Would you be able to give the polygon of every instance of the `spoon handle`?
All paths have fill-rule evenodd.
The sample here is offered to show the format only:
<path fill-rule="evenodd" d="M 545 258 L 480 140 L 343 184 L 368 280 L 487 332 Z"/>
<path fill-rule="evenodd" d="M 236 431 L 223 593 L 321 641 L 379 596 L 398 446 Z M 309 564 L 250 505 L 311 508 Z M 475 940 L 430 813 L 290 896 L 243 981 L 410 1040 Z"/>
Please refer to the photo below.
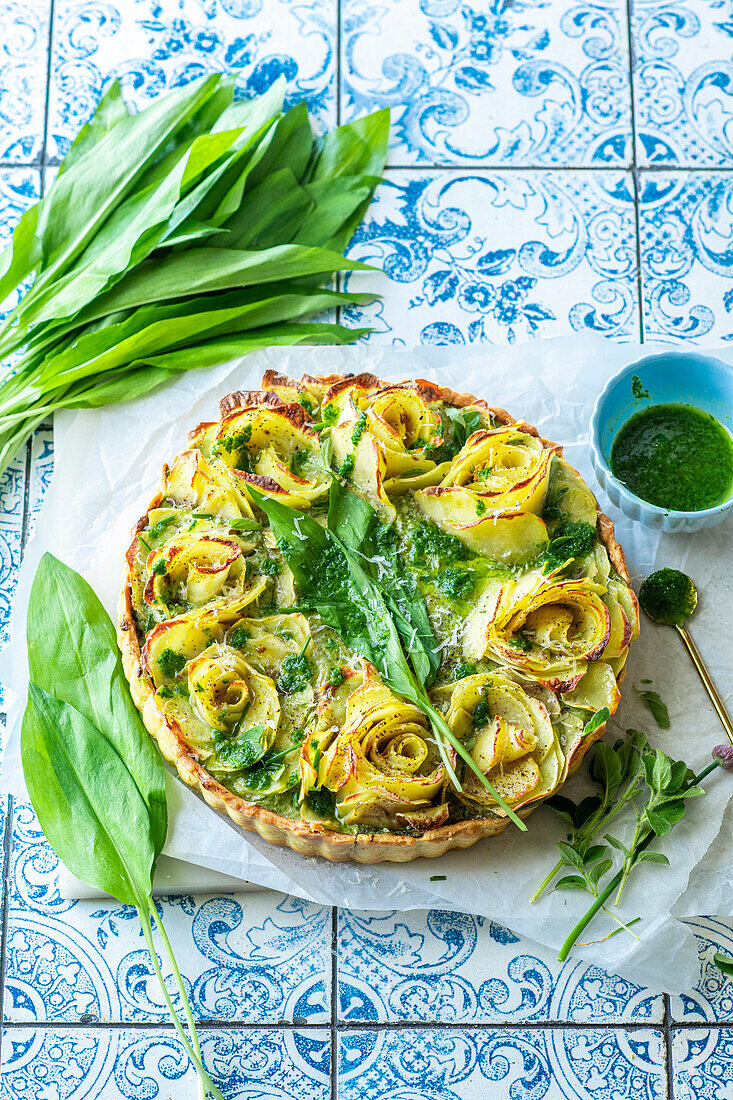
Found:
<path fill-rule="evenodd" d="M 702 658 L 692 638 L 684 627 L 677 625 L 676 628 L 702 683 L 719 718 L 730 743 L 733 744 L 733 722 L 719 693 L 709 674 Z"/>

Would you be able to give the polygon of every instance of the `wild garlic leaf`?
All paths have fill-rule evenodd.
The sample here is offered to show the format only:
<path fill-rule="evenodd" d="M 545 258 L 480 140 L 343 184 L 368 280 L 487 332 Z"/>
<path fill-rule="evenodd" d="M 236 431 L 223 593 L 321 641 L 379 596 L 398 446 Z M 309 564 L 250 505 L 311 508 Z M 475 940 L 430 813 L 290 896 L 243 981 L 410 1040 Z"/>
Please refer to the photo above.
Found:
<path fill-rule="evenodd" d="M 31 681 L 21 732 L 21 755 L 28 792 L 44 833 L 61 860 L 78 878 L 112 895 L 124 904 L 147 906 L 146 899 L 152 891 L 152 874 L 158 851 L 153 838 L 149 810 L 129 769 L 107 737 L 74 707 L 52 696 Z"/>
<path fill-rule="evenodd" d="M 99 297 L 73 321 L 75 325 L 91 322 L 107 315 L 157 302 L 174 301 L 184 296 L 190 298 L 193 292 L 198 295 L 238 288 L 261 287 L 316 275 L 330 275 L 339 270 L 374 270 L 370 266 L 355 260 L 346 260 L 338 253 L 322 248 L 285 244 L 255 251 L 249 251 L 218 248 L 205 245 L 173 253 L 162 259 L 153 259 L 139 265 L 106 294 Z M 253 292 L 252 301 L 259 301 L 264 295 Z M 299 289 L 307 297 L 309 288 L 299 285 Z"/>
<path fill-rule="evenodd" d="M 310 516 L 292 509 L 265 495 L 257 493 L 257 502 L 267 516 L 282 553 L 294 576 L 302 607 L 309 607 L 318 612 L 325 623 L 333 628 L 353 651 L 371 661 L 384 681 L 392 690 L 424 711 L 433 727 L 444 766 L 455 787 L 460 787 L 445 747 L 451 746 L 492 795 L 500 807 L 523 832 L 527 827 L 496 791 L 431 702 L 423 686 L 416 680 L 404 654 L 398 630 L 380 589 L 364 570 L 358 556 L 332 531 L 325 529 Z"/>
<path fill-rule="evenodd" d="M 61 173 L 39 205 L 35 235 L 43 260 L 35 283 L 12 312 L 6 325 L 12 324 L 13 346 L 17 347 L 28 328 L 35 309 L 56 279 L 62 276 L 90 243 L 107 220 L 139 183 L 141 175 L 151 165 L 163 146 L 177 135 L 215 89 L 221 78 L 216 74 L 195 81 L 183 88 L 155 100 L 143 111 L 136 115 L 123 117 L 109 130 L 77 157 L 69 169 Z M 0 299 L 13 287 L 0 279 Z M 34 268 L 27 263 L 21 266 L 22 278 Z M 87 303 L 82 298 L 79 307 Z"/>
<path fill-rule="evenodd" d="M 400 695 L 414 694 L 415 684 L 403 653 L 398 632 L 381 594 L 357 561 L 348 557 L 343 544 L 312 517 L 289 508 L 277 501 L 260 495 L 257 503 L 266 514 L 287 563 L 294 575 L 303 606 L 311 606 L 337 632 L 350 648 L 373 663 L 386 683 Z"/>
<path fill-rule="evenodd" d="M 161 852 L 167 829 L 167 811 L 165 793 L 165 772 L 158 753 L 131 698 L 117 645 L 115 628 L 94 591 L 78 573 L 48 553 L 41 559 L 32 585 L 27 616 L 27 640 L 30 679 L 41 689 L 79 711 L 102 734 L 124 762 L 149 813 L 155 853 Z"/>
<path fill-rule="evenodd" d="M 279 329 L 330 304 L 363 303 L 365 295 L 324 296 L 335 272 L 363 269 L 340 254 L 362 218 L 385 165 L 390 114 L 383 110 L 314 140 L 304 104 L 281 115 L 285 81 L 279 78 L 264 95 L 234 102 L 234 78 L 214 74 L 162 96 L 139 114 L 129 114 L 115 83 L 70 150 L 46 196 L 22 216 L 9 247 L 0 258 L 0 301 L 34 272 L 35 280 L 0 327 L 0 356 L 27 347 L 0 384 L 0 474 L 39 422 L 59 408 L 94 407 L 140 395 L 171 379 L 171 371 L 198 368 L 274 344 L 354 342 L 363 332 L 324 322 L 287 336 Z M 249 287 L 252 293 L 229 317 L 202 317 L 207 308 L 224 306 L 221 302 L 193 308 L 191 299 Z M 106 372 L 115 373 L 114 384 L 104 386 Z M 117 372 L 124 372 L 131 382 L 126 390 Z M 165 312 L 183 298 L 179 312 Z"/>
<path fill-rule="evenodd" d="M 729 976 L 733 977 L 733 959 L 720 953 L 715 952 L 713 959 L 714 963 L 721 972 Z"/>
<path fill-rule="evenodd" d="M 366 501 L 335 479 L 331 484 L 328 517 L 328 526 L 352 552 L 358 555 L 366 570 L 385 595 L 406 651 L 411 660 L 418 680 L 427 687 L 432 683 L 440 663 L 440 651 L 430 623 L 425 602 L 409 573 L 405 569 L 395 540 L 390 537 L 391 528 L 381 524 L 376 513 Z"/>

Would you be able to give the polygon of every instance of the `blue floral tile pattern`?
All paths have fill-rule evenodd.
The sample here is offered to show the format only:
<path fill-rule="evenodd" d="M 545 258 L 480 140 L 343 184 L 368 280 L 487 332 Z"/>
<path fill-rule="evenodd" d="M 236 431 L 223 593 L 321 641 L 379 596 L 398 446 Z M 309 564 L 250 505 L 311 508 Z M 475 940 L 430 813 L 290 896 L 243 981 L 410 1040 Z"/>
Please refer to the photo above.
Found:
<path fill-rule="evenodd" d="M 398 1097 L 413 1100 L 545 1100 L 574 1100 L 591 1097 L 597 1100 L 653 1100 L 666 1096 L 663 1035 L 652 1030 L 617 1031 L 600 1029 L 592 1031 L 493 1030 L 488 1028 L 477 1031 L 446 1030 L 348 1031 L 340 1033 L 338 1056 L 339 1100 L 386 1100 Z"/>
<path fill-rule="evenodd" d="M 0 162 L 25 163 L 36 161 L 43 151 L 45 103 L 47 90 L 47 67 L 46 62 L 49 34 L 50 6 L 47 0 L 0 0 Z"/>
<path fill-rule="evenodd" d="M 20 563 L 24 513 L 26 458 L 24 450 L 12 462 L 0 477 L 0 649 L 8 643 L 11 607 L 17 581 L 17 572 Z M 0 171 L 0 246 L 4 246 L 11 234 L 15 224 L 29 205 L 38 198 L 40 179 L 38 171 L 18 168 Z M 0 709 L 3 705 L 4 691 L 0 684 Z M 16 302 L 14 296 L 7 304 L 5 312 Z M 0 132 L 2 132 L 2 121 L 0 117 Z M 2 101 L 0 97 L 0 114 L 2 109 Z M 5 314 L 0 310 L 0 318 Z"/>
<path fill-rule="evenodd" d="M 615 0 L 605 3 L 548 2 L 537 0 L 342 0 L 342 111 L 347 119 L 385 105 L 394 109 L 391 158 L 393 164 L 441 164 L 622 165 L 630 163 L 631 120 L 625 3 Z"/>
<path fill-rule="evenodd" d="M 54 440 L 52 423 L 43 425 L 35 431 L 32 441 L 30 480 L 28 503 L 27 533 L 29 538 L 33 535 L 36 519 L 41 509 L 53 471 L 54 459 Z"/>
<path fill-rule="evenodd" d="M 485 172 L 480 173 L 389 171 L 350 247 L 350 256 L 382 268 L 384 275 L 355 274 L 344 280 L 349 288 L 383 293 L 384 301 L 344 311 L 345 324 L 374 326 L 373 339 L 407 345 L 488 342 L 504 344 L 536 337 L 589 330 L 622 339 L 638 337 L 637 271 L 633 192 L 630 177 L 622 173 Z"/>
<path fill-rule="evenodd" d="M 12 601 L 17 581 L 17 574 L 21 558 L 21 547 L 23 520 L 26 465 L 25 452 L 21 452 L 11 463 L 0 478 L 0 648 L 4 647 L 9 639 L 9 630 Z M 2 698 L 2 688 L 0 688 L 0 701 Z"/>
<path fill-rule="evenodd" d="M 17 1023 L 73 1021 L 166 1021 L 167 1010 L 150 965 L 134 908 L 109 902 L 68 901 L 59 895 L 57 858 L 44 839 L 30 805 L 14 802 L 14 843 L 7 939 L 4 1018 Z M 331 910 L 272 892 L 265 891 L 218 898 L 169 897 L 158 902 L 198 1020 L 320 1023 L 329 1019 Z"/>
<path fill-rule="evenodd" d="M 638 163 L 693 167 L 699 165 L 730 167 L 733 163 L 733 68 L 731 64 L 731 41 L 733 37 L 733 21 L 730 4 L 725 0 L 637 0 L 632 5 L 632 28 L 635 57 L 634 87 Z"/>
<path fill-rule="evenodd" d="M 172 1029 L 138 1031 L 87 1029 L 64 1029 L 5 1028 L 2 1038 L 4 1079 L 2 1096 L 8 1100 L 157 1100 L 194 1095 L 196 1076 Z M 231 1100 L 261 1098 L 284 1100 L 326 1100 L 329 1094 L 330 1038 L 327 1032 L 308 1030 L 289 1031 L 245 1030 L 203 1030 L 200 1034 L 203 1059 L 212 1077 Z"/>
<path fill-rule="evenodd" d="M 27 168 L 0 169 L 0 249 L 4 249 L 10 238 L 18 221 L 27 208 L 39 199 L 40 191 L 40 175 L 38 171 Z M 5 302 L 0 304 L 0 320 L 16 305 L 17 296 L 13 295 Z M 0 135 L 2 132 L 2 123 L 0 119 Z M 0 75 L 3 67 L 0 63 Z M 0 110 L 2 105 L 0 100 Z"/>
<path fill-rule="evenodd" d="M 723 974 L 714 963 L 714 955 L 719 952 L 733 959 L 733 920 L 707 917 L 687 921 L 696 937 L 700 959 L 700 977 L 695 989 L 669 999 L 672 1019 L 681 1022 L 711 1022 L 733 1019 L 733 978 Z"/>
<path fill-rule="evenodd" d="M 393 120 L 390 169 L 350 251 L 384 269 L 384 275 L 352 275 L 349 288 L 380 291 L 383 300 L 342 312 L 346 325 L 374 325 L 373 342 L 503 344 L 590 329 L 620 340 L 646 337 L 714 344 L 733 335 L 733 0 L 186 0 L 0 0 L 0 165 L 0 215 L 0 241 L 39 194 L 39 161 L 47 153 L 46 181 L 109 80 L 117 75 L 135 108 L 207 71 L 237 72 L 239 95 L 254 95 L 284 74 L 289 104 L 304 97 L 320 129 L 389 104 Z M 487 920 L 442 912 L 338 914 L 338 956 L 332 957 L 332 912 L 291 898 L 264 892 L 216 897 L 171 897 L 159 901 L 202 1032 L 206 1060 L 231 1100 L 486 1100 L 733 1100 L 733 1031 L 718 1024 L 733 1015 L 733 982 L 712 963 L 717 949 L 733 956 L 733 923 L 716 918 L 691 921 L 698 940 L 701 972 L 696 987 L 664 1003 L 651 991 L 577 961 L 559 965 L 551 954 Z M 169 1024 L 132 911 L 113 902 L 73 902 L 60 897 L 58 865 L 28 804 L 15 802 L 9 879 L 1 1096 L 10 1100 L 114 1100 L 192 1095 L 195 1081 Z M 53 435 L 47 425 L 33 437 L 29 483 L 23 453 L 0 482 L 0 646 L 6 639 L 23 535 L 32 531 L 53 467 Z M 339 1035 L 338 1082 L 331 1082 L 331 1041 Z M 49 89 L 45 54 L 54 10 Z M 665 1080 L 671 1039 L 674 1081 Z M 7 821 L 5 801 L 0 804 L 0 837 Z"/>
<path fill-rule="evenodd" d="M 572 962 L 562 966 L 555 961 L 552 952 L 520 939 L 506 928 L 479 917 L 442 911 L 367 913 L 342 910 L 339 923 L 339 1019 L 347 1024 L 392 1021 L 437 1021 L 448 1024 L 508 1021 L 570 1021 L 577 1024 L 626 1021 L 661 1023 L 663 1016 L 663 999 L 599 968 Z"/>
<path fill-rule="evenodd" d="M 733 1031 L 729 1028 L 715 1029 L 693 1029 L 675 1032 L 672 1051 L 674 1074 L 674 1100 L 730 1100 L 733 1096 Z"/>
<path fill-rule="evenodd" d="M 250 96 L 263 92 L 280 74 L 286 76 L 288 103 L 305 99 L 322 128 L 335 120 L 335 50 L 336 0 L 312 0 L 304 5 L 291 0 L 121 0 L 97 4 L 68 0 L 56 0 L 49 120 L 49 155 L 63 156 L 76 132 L 94 108 L 106 83 L 115 76 L 121 80 L 128 100 L 139 109 L 167 88 L 179 86 L 201 75 L 216 72 L 237 72 L 241 95 Z"/>
<path fill-rule="evenodd" d="M 640 178 L 639 222 L 644 334 L 647 340 L 691 340 L 711 345 L 733 339 L 733 176 L 727 173 L 642 172 Z"/>

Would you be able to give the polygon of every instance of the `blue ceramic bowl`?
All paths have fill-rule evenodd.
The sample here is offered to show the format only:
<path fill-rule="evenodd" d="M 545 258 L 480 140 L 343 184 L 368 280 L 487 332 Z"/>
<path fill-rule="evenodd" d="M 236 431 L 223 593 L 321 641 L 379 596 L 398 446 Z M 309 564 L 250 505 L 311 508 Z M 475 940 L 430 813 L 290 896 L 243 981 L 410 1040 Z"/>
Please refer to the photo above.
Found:
<path fill-rule="evenodd" d="M 634 494 L 612 474 L 609 463 L 612 443 L 618 431 L 635 412 L 657 403 L 679 403 L 693 405 L 713 415 L 730 431 L 733 427 L 733 368 L 718 359 L 700 354 L 670 351 L 643 358 L 627 366 L 610 379 L 596 400 L 590 424 L 590 442 L 592 463 L 599 482 L 609 498 L 627 516 L 648 526 L 670 532 L 692 532 L 718 524 L 733 506 L 733 495 L 720 505 L 695 512 L 668 510 L 648 503 Z M 650 400 L 633 397 L 632 378 L 639 377 L 642 388 L 648 391 Z"/>

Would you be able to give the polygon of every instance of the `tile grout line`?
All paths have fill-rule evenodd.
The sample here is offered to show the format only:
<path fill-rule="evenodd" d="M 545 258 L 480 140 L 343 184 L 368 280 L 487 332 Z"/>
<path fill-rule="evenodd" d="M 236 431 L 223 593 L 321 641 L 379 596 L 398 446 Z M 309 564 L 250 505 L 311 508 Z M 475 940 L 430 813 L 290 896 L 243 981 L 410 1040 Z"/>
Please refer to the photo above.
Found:
<path fill-rule="evenodd" d="M 341 125 L 342 112 L 341 109 L 341 94 L 342 72 L 341 62 L 342 40 L 342 19 L 341 0 L 336 0 L 336 23 L 335 34 L 336 38 L 335 59 L 336 112 L 336 120 L 337 126 Z"/>
<path fill-rule="evenodd" d="M 552 164 L 530 163 L 524 164 L 482 163 L 460 165 L 429 162 L 418 164 L 387 163 L 385 171 L 428 172 L 464 172 L 469 174 L 482 173 L 533 173 L 546 172 L 552 174 L 578 172 L 604 175 L 623 174 L 634 170 L 641 174 L 689 173 L 733 175 L 733 162 L 727 165 L 707 165 L 680 163 L 642 164 L 625 164 L 621 162 L 614 164 Z M 0 170 L 41 170 L 60 166 L 63 158 L 56 156 L 48 156 L 29 161 L 0 160 Z"/>
<path fill-rule="evenodd" d="M 634 201 L 635 239 L 637 271 L 636 286 L 637 284 L 639 341 L 642 345 L 645 341 L 644 326 L 644 307 L 642 273 L 642 265 L 640 231 L 640 218 L 639 203 L 641 190 L 638 169 L 633 166 L 631 173 L 633 185 Z"/>
<path fill-rule="evenodd" d="M 663 1029 L 665 1048 L 665 1067 L 667 1080 L 666 1087 L 666 1091 L 668 1100 L 674 1100 L 673 1070 L 672 1051 L 671 1016 L 671 1002 L 669 994 L 665 993 L 663 995 L 664 1010 L 663 1019 Z"/>
<path fill-rule="evenodd" d="M 336 6 L 335 57 L 336 122 L 337 126 L 341 124 L 341 0 L 337 0 Z M 338 292 L 342 291 L 342 273 L 338 270 L 335 274 L 335 287 Z M 341 323 L 342 307 L 337 304 L 335 308 L 335 321 L 337 325 Z"/>
<path fill-rule="evenodd" d="M 6 825 L 3 841 L 4 860 L 2 912 L 2 921 L 0 939 L 0 1019 L 5 1027 L 5 985 L 11 861 L 12 855 L 12 830 L 14 810 L 14 801 L 12 795 L 8 795 Z M 40 155 L 32 166 L 39 174 L 39 196 L 43 199 L 45 190 L 45 168 L 49 162 L 47 154 L 53 48 L 53 38 L 55 15 L 55 0 L 49 0 L 49 22 L 47 42 L 46 77 L 43 135 Z M 21 530 L 21 563 L 27 542 L 29 525 L 33 434 L 25 445 L 25 476 Z M 2 1055 L 2 1039 L 0 1035 L 0 1062 Z M 55 161 L 59 158 L 51 158 Z"/>
<path fill-rule="evenodd" d="M 14 800 L 12 795 L 8 795 L 6 807 L 7 813 L 3 844 L 4 860 L 2 910 L 0 929 L 0 1018 L 4 1027 L 7 1023 L 5 1019 L 5 983 L 10 883 L 10 871 L 12 855 L 12 828 L 14 812 Z M 28 537 L 30 492 L 32 457 L 32 437 L 25 444 L 25 468 L 22 519 L 21 524 L 21 562 Z M 41 195 L 43 191 L 43 176 L 41 172 Z M 0 1062 L 1 1060 L 1 1038 L 0 1040 Z"/>
<path fill-rule="evenodd" d="M 640 343 L 644 343 L 644 327 L 642 283 L 639 198 L 640 192 L 637 158 L 636 109 L 634 80 L 635 68 L 635 48 L 632 31 L 632 22 L 633 18 L 632 7 L 633 0 L 626 0 L 628 61 L 629 67 L 629 85 L 631 124 L 631 172 L 633 184 L 636 256 L 637 270 L 638 319 L 639 339 Z"/>
<path fill-rule="evenodd" d="M 49 13 L 49 25 L 47 45 L 46 78 L 46 91 L 44 111 L 44 125 L 43 140 L 40 161 L 41 174 L 42 176 L 41 191 L 43 195 L 43 168 L 50 166 L 50 160 L 57 162 L 59 158 L 47 158 L 50 105 L 51 77 L 55 12 L 55 0 L 50 0 Z"/>
<path fill-rule="evenodd" d="M 12 796 L 8 795 L 6 801 L 6 818 L 2 846 L 4 862 L 2 880 L 2 900 L 0 942 L 0 1018 L 4 1024 L 6 960 L 7 956 L 7 939 L 9 908 L 11 855 L 12 851 L 13 801 Z M 0 1070 L 2 1066 L 2 1037 L 0 1033 Z"/>
<path fill-rule="evenodd" d="M 690 1021 L 666 1024 L 652 1021 L 620 1022 L 546 1021 L 432 1021 L 413 1020 L 403 1021 L 341 1021 L 334 1026 L 333 1022 L 252 1021 L 197 1019 L 197 1028 L 210 1031 L 257 1031 L 270 1030 L 293 1031 L 312 1031 L 330 1035 L 333 1029 L 337 1035 L 351 1033 L 412 1031 L 427 1032 L 434 1031 L 455 1032 L 494 1031 L 499 1032 L 520 1030 L 529 1032 L 566 1031 L 594 1033 L 615 1032 L 663 1032 L 667 1027 L 670 1033 L 708 1029 L 715 1031 L 730 1031 L 730 1021 Z M 174 1025 L 166 1019 L 141 1021 L 37 1020 L 5 1020 L 3 1026 L 11 1030 L 33 1029 L 74 1031 L 84 1029 L 88 1031 L 121 1030 L 141 1031 L 158 1030 L 174 1031 Z"/>
<path fill-rule="evenodd" d="M 330 1100 L 338 1100 L 337 1040 L 337 1033 L 339 1021 L 338 980 L 338 958 L 339 940 L 338 917 L 339 911 L 337 906 L 333 906 L 331 910 L 331 954 L 330 990 L 331 1014 L 329 1025 L 330 1043 Z"/>
<path fill-rule="evenodd" d="M 338 1100 L 337 1031 L 339 1019 L 338 982 L 339 918 L 339 909 L 334 905 L 331 910 L 331 933 L 330 1006 L 330 1020 L 329 1024 L 330 1046 L 330 1100 Z M 342 40 L 342 19 L 341 0 L 336 0 L 335 53 L 335 62 L 336 126 L 341 125 L 341 91 L 342 75 L 341 62 Z M 337 292 L 343 290 L 342 273 L 337 271 L 335 279 Z M 342 307 L 337 304 L 335 311 L 336 324 L 340 324 L 342 319 Z"/>

